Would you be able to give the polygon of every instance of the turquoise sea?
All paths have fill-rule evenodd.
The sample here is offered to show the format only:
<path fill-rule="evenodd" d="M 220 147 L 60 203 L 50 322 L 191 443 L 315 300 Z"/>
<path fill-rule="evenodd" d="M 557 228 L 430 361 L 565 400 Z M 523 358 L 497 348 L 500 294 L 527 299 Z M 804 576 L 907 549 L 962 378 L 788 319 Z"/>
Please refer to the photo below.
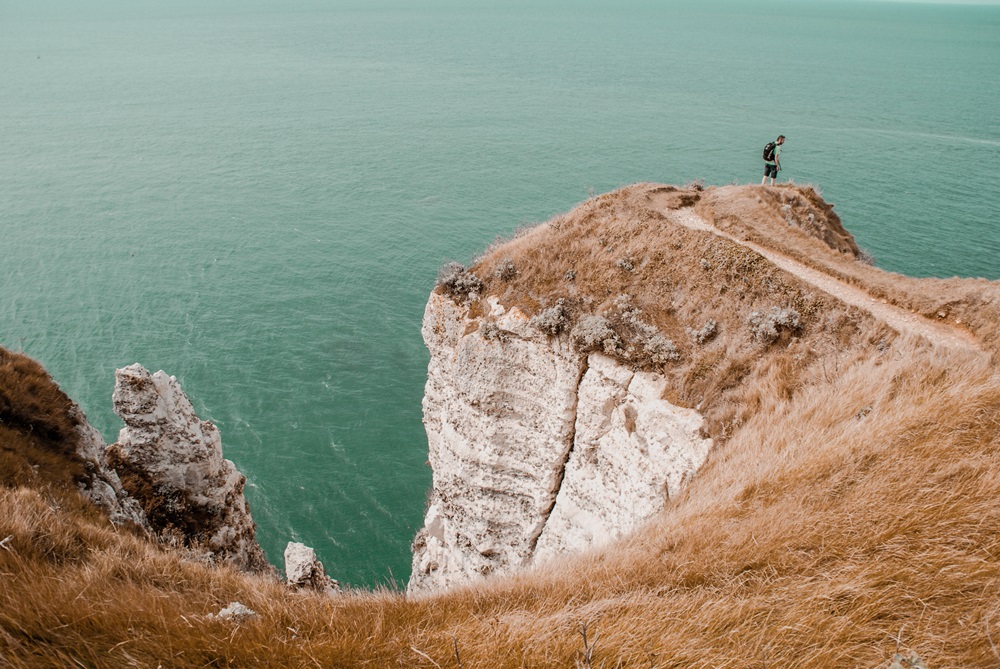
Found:
<path fill-rule="evenodd" d="M 354 585 L 403 584 L 409 575 L 409 543 L 420 524 L 430 479 L 420 407 L 427 357 L 419 332 L 423 306 L 444 261 L 467 260 L 495 238 L 568 209 L 591 194 L 638 181 L 717 184 L 760 182 L 762 145 L 785 133 L 782 179 L 817 184 L 880 267 L 917 276 L 1000 276 L 1000 7 L 790 0 L 569 2 L 261 0 L 196 2 L 0 0 L 0 344 L 40 359 L 110 442 L 121 425 L 110 409 L 114 369 L 136 361 L 177 376 L 201 415 L 220 426 L 225 452 L 249 478 L 248 493 L 263 545 L 275 565 L 290 538 L 315 546 L 333 576 Z"/>

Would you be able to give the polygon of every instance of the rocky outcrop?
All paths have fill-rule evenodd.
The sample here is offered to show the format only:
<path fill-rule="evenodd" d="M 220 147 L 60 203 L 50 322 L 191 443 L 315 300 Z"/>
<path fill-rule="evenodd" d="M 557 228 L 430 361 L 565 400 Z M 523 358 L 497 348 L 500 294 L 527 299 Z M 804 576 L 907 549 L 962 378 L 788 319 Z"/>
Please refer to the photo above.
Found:
<path fill-rule="evenodd" d="M 504 308 L 494 297 L 484 301 L 489 312 L 478 317 L 446 295 L 433 293 L 426 309 L 422 333 L 431 355 L 423 408 L 434 480 L 424 525 L 415 538 L 410 592 L 441 588 L 516 569 L 553 556 L 602 544 L 629 531 L 654 515 L 704 461 L 711 441 L 700 437 L 701 418 L 696 412 L 676 407 L 661 399 L 665 382 L 657 374 L 632 372 L 604 354 L 581 354 L 563 337 L 549 337 L 537 330 L 518 308 Z"/>
<path fill-rule="evenodd" d="M 323 565 L 318 559 L 313 549 L 301 543 L 289 542 L 284 552 L 284 559 L 287 585 L 293 590 L 297 591 L 304 590 L 334 595 L 340 592 L 339 583 L 327 576 Z"/>
<path fill-rule="evenodd" d="M 115 411 L 125 423 L 117 442 L 108 448 L 109 462 L 117 471 L 125 488 L 142 506 L 154 531 L 167 543 L 209 553 L 213 561 L 228 563 L 247 571 L 271 571 L 270 566 L 255 538 L 255 526 L 243 493 L 245 478 L 230 461 L 223 458 L 219 431 L 211 422 L 201 421 L 175 378 L 161 371 L 151 374 L 139 364 L 117 370 L 113 401 Z"/>
<path fill-rule="evenodd" d="M 116 471 L 108 466 L 105 441 L 99 432 L 88 423 L 85 416 L 75 403 L 71 409 L 78 437 L 77 444 L 77 454 L 84 464 L 85 478 L 79 483 L 81 493 L 91 501 L 108 513 L 112 522 L 117 525 L 132 523 L 147 530 L 151 529 L 143 509 L 125 490 Z"/>

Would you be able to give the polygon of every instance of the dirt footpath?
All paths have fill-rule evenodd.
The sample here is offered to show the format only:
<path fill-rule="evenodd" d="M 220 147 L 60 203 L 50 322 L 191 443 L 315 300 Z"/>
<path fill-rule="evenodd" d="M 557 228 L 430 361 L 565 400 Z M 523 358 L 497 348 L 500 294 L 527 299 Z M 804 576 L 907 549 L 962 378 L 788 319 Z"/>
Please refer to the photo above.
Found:
<path fill-rule="evenodd" d="M 925 338 L 935 345 L 950 348 L 980 352 L 982 348 L 974 337 L 962 330 L 938 323 L 875 298 L 863 290 L 803 264 L 775 251 L 744 240 L 738 239 L 714 227 L 690 209 L 662 210 L 669 219 L 688 228 L 711 233 L 736 243 L 761 255 L 778 267 L 846 303 L 864 310 L 903 334 L 915 334 Z"/>

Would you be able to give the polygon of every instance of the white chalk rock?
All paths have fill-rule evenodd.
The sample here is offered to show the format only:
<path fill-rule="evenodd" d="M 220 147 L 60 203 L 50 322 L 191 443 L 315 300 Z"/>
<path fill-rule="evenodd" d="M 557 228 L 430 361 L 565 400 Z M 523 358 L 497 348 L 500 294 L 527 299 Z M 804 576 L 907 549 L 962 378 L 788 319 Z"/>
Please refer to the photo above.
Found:
<path fill-rule="evenodd" d="M 535 562 L 580 549 L 604 544 L 634 530 L 661 510 L 671 495 L 677 494 L 688 478 L 702 466 L 712 443 L 700 435 L 703 418 L 694 410 L 677 407 L 662 399 L 666 383 L 661 375 L 642 372 L 633 373 L 607 356 L 592 353 L 580 387 L 574 446 L 555 505 L 536 547 Z"/>
<path fill-rule="evenodd" d="M 712 443 L 698 435 L 702 417 L 693 411 L 676 407 L 661 399 L 666 381 L 657 374 L 635 373 L 604 355 L 583 356 L 562 338 L 549 338 L 531 326 L 528 318 L 516 308 L 506 308 L 494 298 L 461 306 L 444 295 L 433 293 L 426 307 L 422 333 L 431 355 L 423 405 L 433 483 L 424 525 L 414 540 L 413 569 L 408 591 L 414 593 L 473 581 L 491 574 L 505 573 L 549 557 L 594 547 L 631 531 L 663 508 L 666 501 L 703 462 Z M 470 316 L 470 307 L 484 316 Z"/>
<path fill-rule="evenodd" d="M 115 411 L 125 423 L 117 442 L 108 448 L 109 460 L 121 477 L 124 485 L 143 507 L 154 530 L 167 542 L 211 552 L 213 559 L 250 571 L 267 571 L 271 569 L 254 537 L 255 526 L 243 493 L 245 478 L 230 461 L 223 458 L 220 433 L 211 422 L 200 420 L 175 378 L 161 371 L 151 374 L 138 363 L 118 370 L 113 398 Z"/>
<path fill-rule="evenodd" d="M 223 608 L 218 614 L 209 614 L 208 618 L 223 620 L 233 622 L 241 622 L 249 618 L 256 616 L 256 612 L 239 602 L 231 602 L 228 606 Z"/>
<path fill-rule="evenodd" d="M 558 489 L 566 456 L 571 448 L 577 388 L 584 359 L 572 349 L 537 332 L 518 309 L 507 310 L 493 300 L 489 306 L 497 337 L 483 338 L 478 329 L 478 321 L 465 317 L 468 310 L 442 295 L 432 294 L 426 310 L 422 332 L 431 354 L 423 408 L 434 480 L 424 526 L 415 539 L 413 569 L 408 588 L 412 592 L 442 587 L 521 567 L 529 562 Z"/>
<path fill-rule="evenodd" d="M 324 567 L 316 556 L 314 549 L 301 543 L 289 542 L 284 552 L 284 559 L 287 585 L 294 590 L 309 590 L 334 595 L 340 591 L 339 583 L 326 575 Z"/>

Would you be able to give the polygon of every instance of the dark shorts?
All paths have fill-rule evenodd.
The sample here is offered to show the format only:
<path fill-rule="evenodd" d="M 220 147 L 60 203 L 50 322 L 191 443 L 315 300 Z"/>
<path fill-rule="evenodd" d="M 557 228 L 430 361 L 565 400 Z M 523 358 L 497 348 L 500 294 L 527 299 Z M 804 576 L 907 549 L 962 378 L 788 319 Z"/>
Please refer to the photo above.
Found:
<path fill-rule="evenodd" d="M 776 165 L 769 164 L 765 164 L 764 170 L 764 174 L 765 178 L 768 177 L 777 178 L 778 169 Z"/>

